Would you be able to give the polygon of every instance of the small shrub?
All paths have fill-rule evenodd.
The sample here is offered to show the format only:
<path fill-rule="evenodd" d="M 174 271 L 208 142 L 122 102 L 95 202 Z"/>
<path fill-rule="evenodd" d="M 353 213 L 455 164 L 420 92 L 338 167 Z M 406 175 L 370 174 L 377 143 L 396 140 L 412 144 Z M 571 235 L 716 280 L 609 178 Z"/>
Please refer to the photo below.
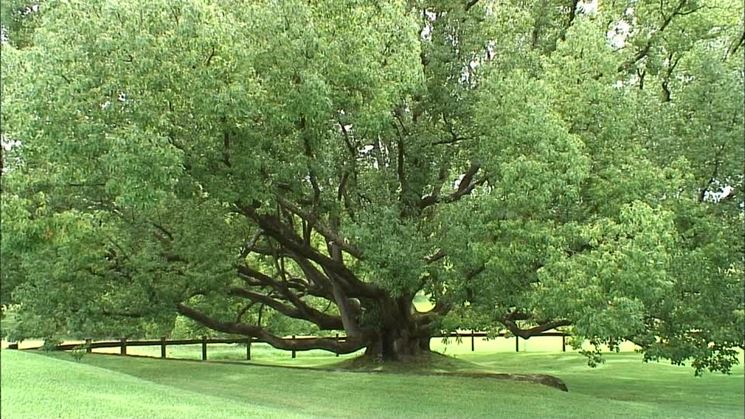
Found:
<path fill-rule="evenodd" d="M 88 346 L 89 345 L 80 345 L 73 348 L 70 352 L 70 354 L 75 361 L 79 362 L 87 352 Z"/>
<path fill-rule="evenodd" d="M 55 351 L 57 350 L 57 346 L 62 343 L 62 341 L 57 339 L 52 338 L 48 338 L 46 339 L 45 339 L 41 349 L 45 351 Z"/>

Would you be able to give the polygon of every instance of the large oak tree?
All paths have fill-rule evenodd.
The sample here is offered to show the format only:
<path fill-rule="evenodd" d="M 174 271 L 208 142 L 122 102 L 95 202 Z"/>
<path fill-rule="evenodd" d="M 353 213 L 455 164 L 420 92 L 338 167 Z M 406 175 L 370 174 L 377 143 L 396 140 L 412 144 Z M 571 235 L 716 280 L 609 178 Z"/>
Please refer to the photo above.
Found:
<path fill-rule="evenodd" d="M 463 327 L 507 331 L 524 339 L 557 327 L 597 345 L 629 340 L 640 346 L 648 359 L 692 360 L 696 369 L 728 370 L 743 344 L 743 134 L 742 3 L 722 0 L 605 1 L 431 0 L 389 1 L 70 1 L 43 1 L 38 8 L 23 8 L 4 23 L 8 39 L 2 46 L 4 143 L 2 186 L 2 303 L 13 307 L 19 319 L 12 336 L 140 334 L 169 328 L 178 314 L 222 333 L 259 337 L 279 349 L 324 349 L 344 354 L 366 348 L 367 355 L 400 360 L 427 352 L 432 334 Z M 348 338 L 292 341 L 271 328 L 270 317 L 285 316 L 307 323 L 309 331 L 344 331 Z M 431 307 L 413 305 L 414 298 L 429 298 Z"/>

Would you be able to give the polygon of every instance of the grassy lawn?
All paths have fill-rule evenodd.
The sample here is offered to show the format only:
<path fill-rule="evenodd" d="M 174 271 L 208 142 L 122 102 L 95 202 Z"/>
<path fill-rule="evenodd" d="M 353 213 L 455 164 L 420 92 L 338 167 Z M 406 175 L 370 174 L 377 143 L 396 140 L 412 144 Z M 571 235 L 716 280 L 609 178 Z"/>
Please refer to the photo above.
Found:
<path fill-rule="evenodd" d="M 640 354 L 631 353 L 607 354 L 605 363 L 595 368 L 588 368 L 583 357 L 575 353 L 485 354 L 474 353 L 459 357 L 481 365 L 487 370 L 510 372 L 532 372 L 550 374 L 560 377 L 567 385 L 571 392 L 591 396 L 599 400 L 620 401 L 653 406 L 659 416 L 674 417 L 697 417 L 730 418 L 745 417 L 745 384 L 742 363 L 736 367 L 731 375 L 707 373 L 700 377 L 693 376 L 693 370 L 689 367 L 674 366 L 668 363 L 642 363 Z"/>
<path fill-rule="evenodd" d="M 470 352 L 470 341 L 466 340 L 461 348 L 449 346 L 448 351 L 467 363 L 457 363 L 459 369 L 502 372 L 545 373 L 556 375 L 566 382 L 570 391 L 566 393 L 545 386 L 480 378 L 325 371 L 268 367 L 252 363 L 245 365 L 192 361 L 177 361 L 87 354 L 79 364 L 66 353 L 43 355 L 2 351 L 2 417 L 96 416 L 205 417 L 263 417 L 300 415 L 306 417 L 685 417 L 743 418 L 743 369 L 740 365 L 731 376 L 708 374 L 703 377 L 694 377 L 691 369 L 663 364 L 642 364 L 639 355 L 632 353 L 610 354 L 605 364 L 595 370 L 587 367 L 583 357 L 575 353 L 547 352 Z M 262 363 L 303 366 L 329 366 L 345 358 L 322 353 L 300 353 L 294 361 L 287 353 L 265 352 Z M 227 346 L 210 352 L 216 357 L 245 356 L 245 348 Z M 199 357 L 199 348 L 181 347 L 184 356 Z"/>
<path fill-rule="evenodd" d="M 62 417 L 66 418 L 89 417 L 93 418 L 154 417 L 162 418 L 205 417 L 298 417 L 291 410 L 252 405 L 249 400 L 234 400 L 227 404 L 223 398 L 201 392 L 193 392 L 177 387 L 162 384 L 114 370 L 101 368 L 85 363 L 71 362 L 68 354 L 60 354 L 56 357 L 49 357 L 34 353 L 4 350 L 0 356 L 1 368 L 1 414 L 3 418 L 41 418 Z M 120 358 L 123 366 L 135 359 Z"/>

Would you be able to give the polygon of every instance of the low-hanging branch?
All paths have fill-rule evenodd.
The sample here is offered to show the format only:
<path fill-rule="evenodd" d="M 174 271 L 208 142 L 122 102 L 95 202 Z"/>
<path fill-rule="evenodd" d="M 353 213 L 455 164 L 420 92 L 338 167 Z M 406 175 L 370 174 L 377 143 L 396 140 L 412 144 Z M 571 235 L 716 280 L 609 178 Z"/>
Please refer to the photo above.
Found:
<path fill-rule="evenodd" d="M 533 327 L 525 329 L 518 326 L 515 321 L 514 321 L 505 316 L 500 322 L 505 325 L 512 334 L 527 339 L 533 336 L 535 336 L 552 329 L 563 326 L 569 326 L 573 323 L 567 320 L 558 320 L 545 322 Z"/>
<path fill-rule="evenodd" d="M 267 332 L 264 328 L 243 323 L 221 321 L 209 316 L 202 312 L 178 302 L 176 309 L 182 315 L 200 323 L 214 330 L 226 333 L 242 335 L 257 338 L 280 350 L 289 350 L 302 351 L 320 349 L 342 354 L 355 352 L 367 346 L 371 340 L 368 336 L 347 337 L 343 342 L 332 338 L 320 338 L 298 340 L 283 338 Z"/>

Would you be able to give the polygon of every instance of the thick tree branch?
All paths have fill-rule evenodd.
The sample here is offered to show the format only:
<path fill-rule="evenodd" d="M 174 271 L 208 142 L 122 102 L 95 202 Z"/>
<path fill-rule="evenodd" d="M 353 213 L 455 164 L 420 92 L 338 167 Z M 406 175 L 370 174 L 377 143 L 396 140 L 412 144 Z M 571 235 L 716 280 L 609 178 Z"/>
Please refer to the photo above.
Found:
<path fill-rule="evenodd" d="M 567 320 L 560 320 L 547 322 L 531 328 L 525 329 L 520 328 L 514 321 L 506 317 L 499 321 L 504 324 L 513 335 L 528 339 L 551 329 L 558 327 L 571 325 L 571 322 Z"/>
<path fill-rule="evenodd" d="M 319 287 L 312 285 L 314 283 L 298 278 L 289 278 L 285 281 L 279 281 L 246 265 L 236 267 L 238 275 L 247 285 L 257 287 L 270 287 L 283 294 L 290 294 L 286 296 L 292 301 L 293 297 L 300 298 L 291 293 L 292 289 L 296 290 L 303 294 L 307 294 L 325 298 L 330 297 L 330 294 L 326 293 Z M 299 300 L 297 304 L 302 304 Z"/>
<path fill-rule="evenodd" d="M 569 29 L 573 24 L 576 17 L 577 9 L 580 0 L 572 0 L 570 6 L 569 15 L 567 23 L 562 30 L 560 36 L 560 40 L 563 41 L 566 39 L 566 34 Z"/>
<path fill-rule="evenodd" d="M 422 198 L 418 205 L 420 209 L 423 209 L 434 204 L 438 202 L 442 188 L 447 180 L 448 176 L 448 170 L 447 166 L 443 165 L 440 169 L 438 176 L 437 182 L 433 187 L 433 189 L 431 193 Z"/>
<path fill-rule="evenodd" d="M 333 285 L 329 279 L 310 262 L 303 258 L 296 255 L 290 255 L 290 256 L 302 271 L 306 279 L 310 285 L 307 289 L 310 294 L 325 298 L 331 302 L 333 299 L 333 294 L 332 289 Z"/>
<path fill-rule="evenodd" d="M 362 333 L 358 320 L 360 313 L 360 309 L 359 304 L 353 304 L 351 299 L 349 299 L 340 286 L 337 285 L 333 287 L 334 302 L 335 301 L 340 313 L 343 328 L 349 336 L 360 336 Z"/>
<path fill-rule="evenodd" d="M 242 320 L 242 319 L 246 312 L 258 303 L 251 301 L 245 306 L 237 313 L 235 322 L 239 324 Z M 263 306 L 264 305 L 260 305 L 260 313 Z M 256 324 L 260 325 L 260 322 Z"/>
<path fill-rule="evenodd" d="M 247 266 L 241 267 L 239 271 L 243 277 L 249 276 L 258 280 L 262 285 L 271 287 L 280 294 L 282 298 L 294 306 L 298 311 L 302 318 L 310 321 L 316 324 L 323 329 L 340 329 L 342 325 L 340 318 L 326 315 L 305 303 L 292 289 L 298 289 L 311 294 L 328 298 L 326 294 L 320 289 L 315 289 L 309 286 L 310 282 L 297 279 L 291 283 L 288 279 L 284 264 L 277 261 L 284 259 L 275 257 L 275 261 L 282 280 L 276 280 L 266 275 Z M 266 301 L 261 301 L 268 305 Z"/>
<path fill-rule="evenodd" d="M 667 57 L 668 62 L 668 66 L 662 79 L 663 101 L 670 102 L 672 98 L 669 83 L 672 78 L 672 74 L 684 54 L 682 52 L 675 57 L 674 52 L 670 52 Z"/>
<path fill-rule="evenodd" d="M 339 246 L 342 250 L 358 259 L 362 259 L 363 257 L 362 252 L 331 228 L 325 225 L 313 214 L 303 210 L 294 204 L 281 197 L 277 196 L 277 200 L 282 207 L 293 213 L 309 223 L 314 228 L 329 242 L 332 242 Z"/>
<path fill-rule="evenodd" d="M 289 306 L 267 295 L 256 292 L 244 288 L 234 287 L 229 290 L 230 295 L 242 297 L 258 303 L 261 303 L 289 317 L 305 320 L 314 323 L 322 330 L 339 330 L 343 329 L 341 318 L 324 313 L 309 306 L 297 298 L 293 298 L 290 302 L 294 306 Z M 286 290 L 288 294 L 291 292 Z"/>
<path fill-rule="evenodd" d="M 465 5 L 465 11 L 467 12 L 480 1 L 478 0 L 469 0 Z"/>
<path fill-rule="evenodd" d="M 258 213 L 255 208 L 247 206 L 240 206 L 241 212 L 248 218 L 256 222 L 266 234 L 270 236 L 288 250 L 329 268 L 334 271 L 339 273 L 346 277 L 354 278 L 354 274 L 345 267 L 342 263 L 338 262 L 319 252 L 315 249 L 305 244 L 301 237 L 296 234 L 294 230 L 286 226 L 275 216 Z"/>
<path fill-rule="evenodd" d="M 459 195 L 461 196 L 466 193 L 466 190 L 470 187 L 472 187 L 472 182 L 473 178 L 480 169 L 480 163 L 472 162 L 468 170 L 464 173 L 463 177 L 459 183 L 457 191 L 452 195 Z"/>
<path fill-rule="evenodd" d="M 713 171 L 709 179 L 705 185 L 701 189 L 699 196 L 699 202 L 704 202 L 706 195 L 710 188 L 714 183 L 719 175 L 719 171 L 721 163 L 721 154 L 723 150 L 724 146 L 719 146 L 715 152 L 714 161 L 714 166 Z"/>
<path fill-rule="evenodd" d="M 487 182 L 488 178 L 484 176 L 477 180 L 474 180 L 475 175 L 480 171 L 480 164 L 476 162 L 472 162 L 467 171 L 463 175 L 457 189 L 455 191 L 444 197 L 440 197 L 434 193 L 426 196 L 419 201 L 418 204 L 419 208 L 422 209 L 440 202 L 454 202 L 469 194 L 477 187 Z"/>
<path fill-rule="evenodd" d="M 302 239 L 294 231 L 283 224 L 275 217 L 271 215 L 259 214 L 255 207 L 238 204 L 238 208 L 245 216 L 258 224 L 266 234 L 270 236 L 289 252 L 296 254 L 295 260 L 304 257 L 318 264 L 330 272 L 334 272 L 334 280 L 341 283 L 349 297 L 360 297 L 379 298 L 386 295 L 386 291 L 374 285 L 359 280 L 354 273 L 347 268 L 342 261 L 335 260 L 321 253 L 312 247 L 305 244 Z"/>
<path fill-rule="evenodd" d="M 472 279 L 486 270 L 486 265 L 482 265 L 474 269 L 466 272 L 465 273 L 465 287 L 464 287 L 467 300 L 472 301 L 475 299 L 475 292 L 470 282 Z"/>
<path fill-rule="evenodd" d="M 261 236 L 261 230 L 257 230 L 255 234 L 253 235 L 251 239 L 247 240 L 240 250 L 239 260 L 245 259 L 252 250 L 253 252 L 258 241 Z"/>
<path fill-rule="evenodd" d="M 734 41 L 728 49 L 726 53 L 725 52 L 724 61 L 725 61 L 736 53 L 741 46 L 745 44 L 745 31 L 743 31 L 743 32 L 739 38 Z"/>
<path fill-rule="evenodd" d="M 221 321 L 209 316 L 202 312 L 179 302 L 175 307 L 179 313 L 211 329 L 225 333 L 234 334 L 257 338 L 262 341 L 268 343 L 275 348 L 283 350 L 292 350 L 301 351 L 317 349 L 321 349 L 341 354 L 351 353 L 366 347 L 371 341 L 368 336 L 348 337 L 344 340 L 338 341 L 333 338 L 293 339 L 282 338 L 270 333 L 263 328 L 242 323 Z"/>
<path fill-rule="evenodd" d="M 440 249 L 439 249 L 433 254 L 429 255 L 424 258 L 427 263 L 433 263 L 447 256 L 447 254 L 444 250 Z"/>
<path fill-rule="evenodd" d="M 337 118 L 337 122 L 339 126 L 348 151 L 349 151 L 350 155 L 353 159 L 357 157 L 357 147 L 353 143 L 350 134 L 345 125 L 341 120 L 342 119 Z"/>
<path fill-rule="evenodd" d="M 447 118 L 443 112 L 442 119 L 449 134 L 450 134 L 450 138 L 445 140 L 441 140 L 433 142 L 432 145 L 453 144 L 461 141 L 471 139 L 468 137 L 463 137 L 457 134 L 451 122 Z"/>
<path fill-rule="evenodd" d="M 309 139 L 304 137 L 304 148 L 306 157 L 309 159 L 307 164 L 308 174 L 308 178 L 311 184 L 313 191 L 313 199 L 312 199 L 314 210 L 320 203 L 320 198 L 321 192 L 315 171 L 314 171 L 310 162 L 315 159 L 314 155 L 311 148 Z"/>
<path fill-rule="evenodd" d="M 174 239 L 174 236 L 172 232 L 171 232 L 162 225 L 154 222 L 151 222 L 152 226 L 154 227 L 163 234 L 171 241 L 175 240 Z"/>

